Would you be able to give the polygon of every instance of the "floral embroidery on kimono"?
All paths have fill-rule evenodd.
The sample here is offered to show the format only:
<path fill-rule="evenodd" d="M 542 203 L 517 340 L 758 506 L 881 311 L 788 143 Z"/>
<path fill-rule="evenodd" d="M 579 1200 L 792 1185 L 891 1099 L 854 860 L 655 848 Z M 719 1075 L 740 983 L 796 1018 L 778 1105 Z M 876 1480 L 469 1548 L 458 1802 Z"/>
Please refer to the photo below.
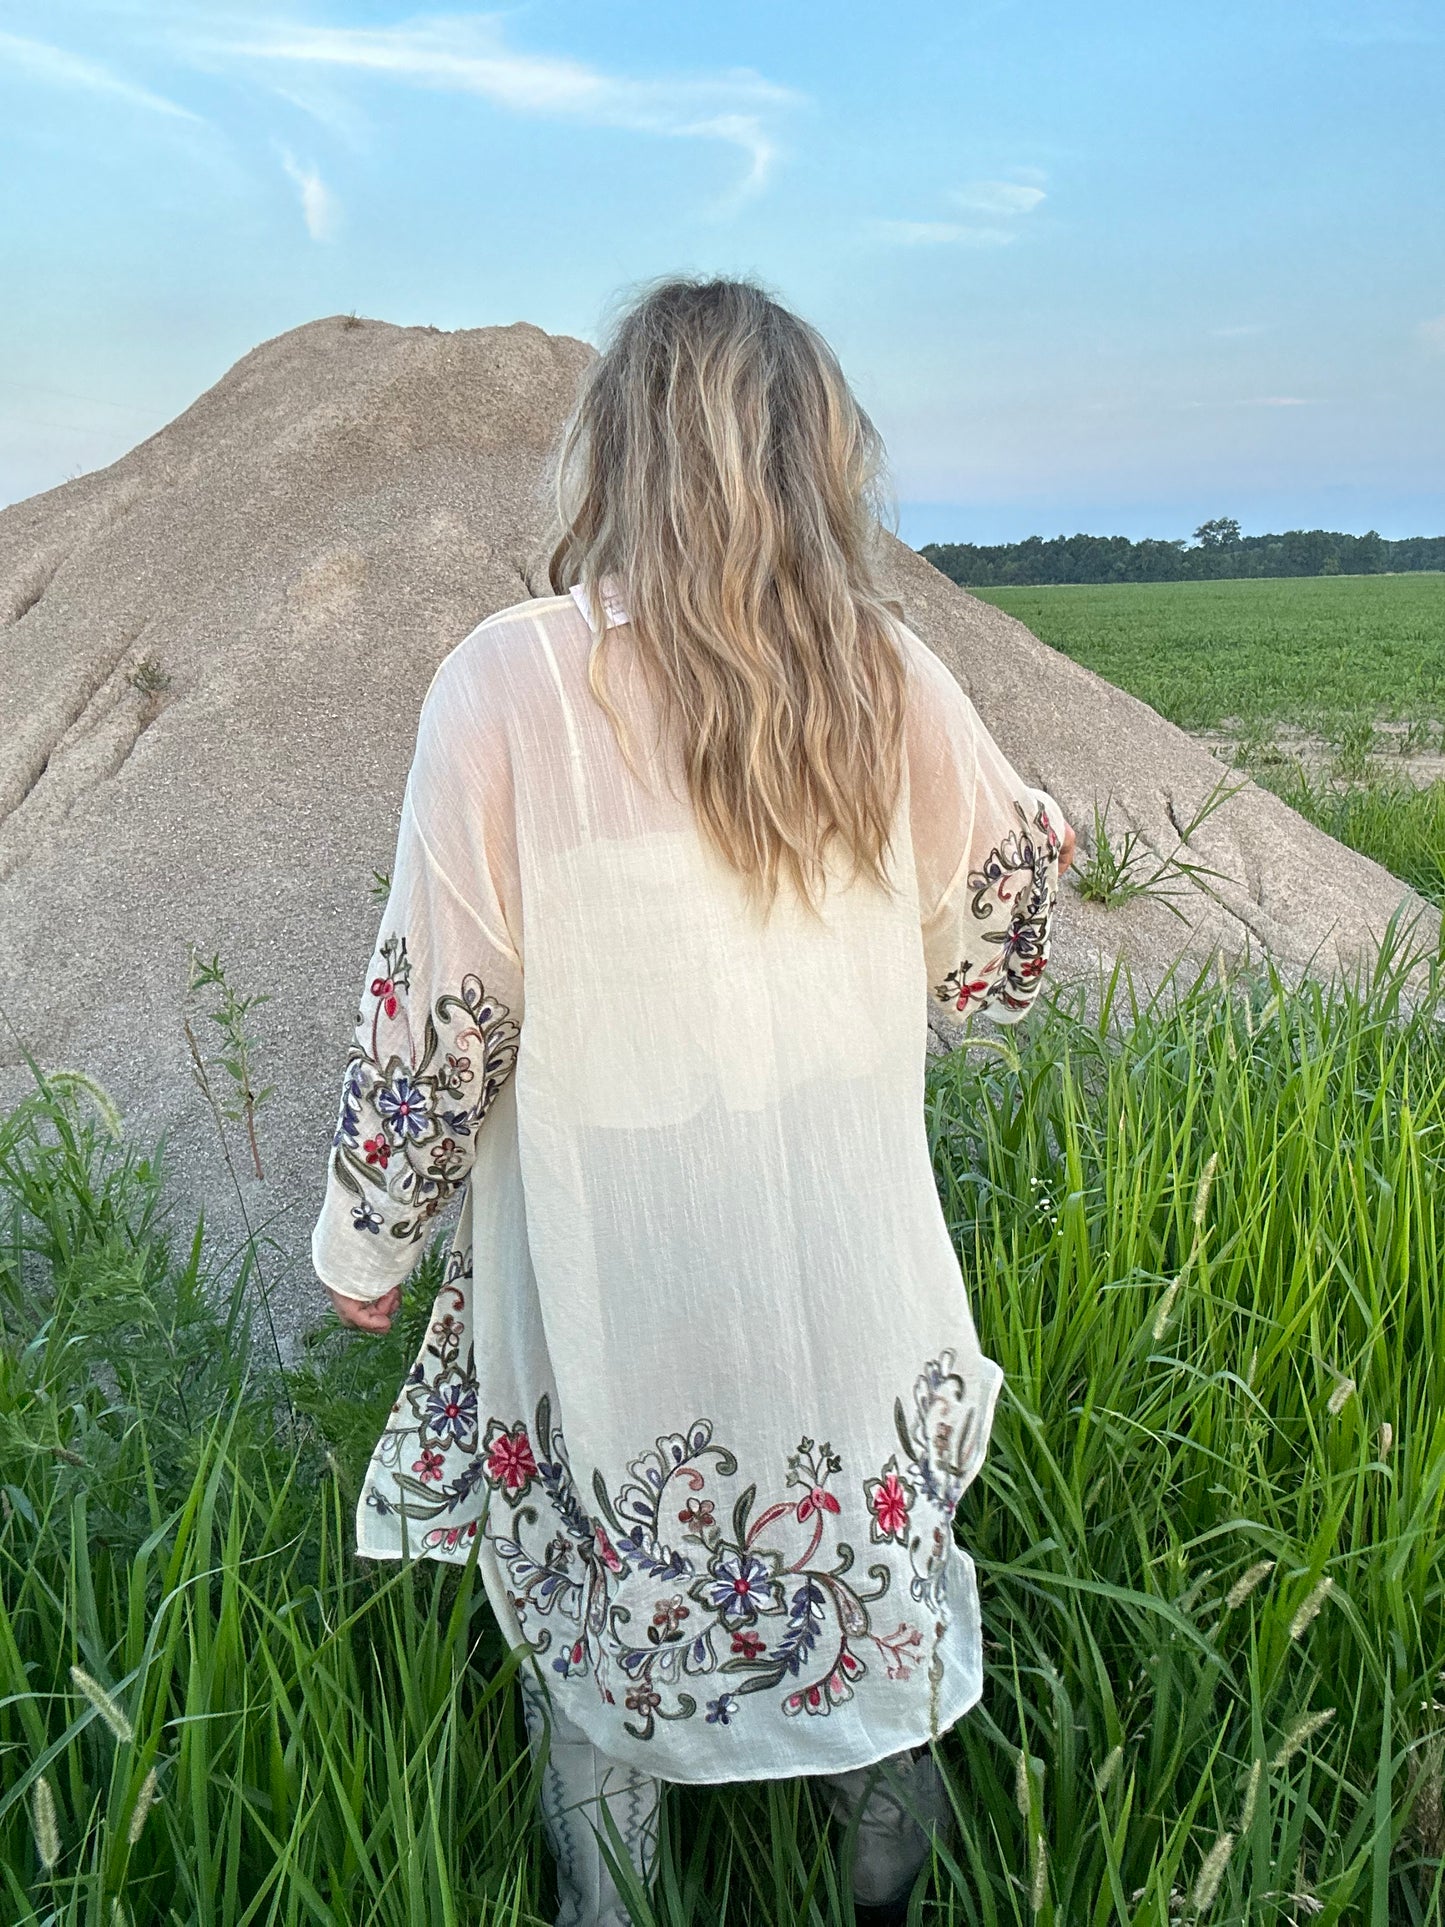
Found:
<path fill-rule="evenodd" d="M 415 1244 L 431 1219 L 464 1182 L 470 1160 L 466 1148 L 515 1064 L 520 1029 L 504 1004 L 488 996 L 479 976 L 465 975 L 458 990 L 441 994 L 425 1016 L 418 1046 L 407 1002 L 412 976 L 405 935 L 393 932 L 380 945 L 381 969 L 370 981 L 369 1039 L 365 1004 L 356 1017 L 358 1031 L 343 1076 L 339 1118 L 333 1137 L 332 1170 L 341 1189 L 352 1197 L 351 1222 L 359 1233 L 379 1235 L 388 1218 L 390 1237 Z"/>
<path fill-rule="evenodd" d="M 1012 805 L 1020 827 L 990 849 L 982 865 L 968 875 L 971 915 L 979 927 L 968 954 L 932 990 L 933 997 L 962 1014 L 998 1004 L 1010 1015 L 1022 1014 L 1035 1001 L 1048 957 L 1051 920 L 1058 889 L 1057 861 L 1062 842 L 1049 814 L 1048 798 L 1038 798 L 1031 815 L 1017 798 Z"/>
<path fill-rule="evenodd" d="M 846 1467 L 829 1443 L 802 1437 L 766 1503 L 706 1418 L 658 1439 L 632 1462 L 616 1492 L 594 1475 L 589 1507 L 578 1492 L 549 1395 L 540 1397 L 531 1418 L 479 1416 L 473 1353 L 457 1346 L 468 1266 L 450 1268 L 425 1344 L 401 1391 L 373 1466 L 390 1475 L 369 1480 L 363 1503 L 422 1525 L 421 1550 L 454 1553 L 482 1530 L 498 1558 L 518 1626 L 562 1680 L 590 1674 L 604 1703 L 622 1706 L 632 1736 L 650 1741 L 662 1722 L 692 1719 L 705 1704 L 704 1725 L 723 1729 L 745 1714 L 749 1695 L 774 1693 L 784 1716 L 825 1716 L 849 1699 L 872 1665 L 889 1681 L 907 1682 L 943 1625 L 952 1515 L 982 1456 L 984 1433 L 950 1351 L 926 1363 L 906 1401 L 895 1400 L 894 1424 L 900 1448 L 848 1504 L 853 1518 L 867 1517 L 870 1541 L 907 1550 L 907 1600 L 895 1591 L 895 1563 L 876 1559 L 860 1572 L 859 1552 L 841 1533 Z M 484 1484 L 491 1498 L 460 1526 L 438 1523 L 475 1499 Z"/>

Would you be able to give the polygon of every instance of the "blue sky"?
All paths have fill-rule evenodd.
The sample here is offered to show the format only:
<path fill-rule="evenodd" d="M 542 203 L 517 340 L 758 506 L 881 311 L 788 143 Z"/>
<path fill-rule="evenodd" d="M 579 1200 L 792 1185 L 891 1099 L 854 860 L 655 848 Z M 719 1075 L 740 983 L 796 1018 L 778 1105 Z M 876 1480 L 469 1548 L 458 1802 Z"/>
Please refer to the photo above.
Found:
<path fill-rule="evenodd" d="M 939 0 L 935 2 L 544 0 L 491 12 L 415 11 L 379 0 L 294 0 L 213 7 L 200 0 L 0 0 L 0 503 L 106 463 L 171 418 L 259 339 L 338 311 L 449 328 L 522 320 L 596 340 L 612 306 L 641 280 L 667 271 L 751 273 L 824 329 L 886 438 L 905 539 L 1005 540 L 1066 530 L 1185 536 L 1205 516 L 1234 513 L 1248 529 L 1322 525 L 1395 534 L 1445 531 L 1445 12 L 1438 0 L 1221 0 L 1206 8 L 1164 0 Z"/>

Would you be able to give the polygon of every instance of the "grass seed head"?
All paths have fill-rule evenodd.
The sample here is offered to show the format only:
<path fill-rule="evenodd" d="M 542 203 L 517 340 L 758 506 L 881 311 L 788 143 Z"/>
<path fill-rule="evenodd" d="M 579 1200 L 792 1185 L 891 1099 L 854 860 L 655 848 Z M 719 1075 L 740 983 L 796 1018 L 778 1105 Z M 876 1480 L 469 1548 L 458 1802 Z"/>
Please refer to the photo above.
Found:
<path fill-rule="evenodd" d="M 158 1797 L 158 1780 L 157 1769 L 153 1766 L 148 1772 L 141 1786 L 128 1828 L 128 1841 L 131 1846 L 137 1844 L 150 1811 Z"/>
<path fill-rule="evenodd" d="M 42 1774 L 36 1781 L 32 1798 L 32 1813 L 34 1837 L 38 1854 L 44 1868 L 49 1872 L 58 1862 L 61 1849 L 54 1798 L 48 1779 Z"/>
<path fill-rule="evenodd" d="M 1259 1787 L 1262 1775 L 1262 1762 L 1257 1756 L 1252 1763 L 1240 1814 L 1239 1829 L 1240 1834 L 1247 1834 L 1253 1823 Z"/>
<path fill-rule="evenodd" d="M 1014 1794 L 1016 1807 L 1023 1818 L 1027 1820 L 1030 1813 L 1030 1760 L 1026 1749 L 1020 1747 L 1016 1753 Z"/>
<path fill-rule="evenodd" d="M 1273 1570 L 1276 1562 L 1272 1559 L 1257 1562 L 1249 1567 L 1232 1586 L 1226 1596 L 1226 1607 L 1233 1611 L 1252 1593 Z"/>
<path fill-rule="evenodd" d="M 80 1692 L 93 1706 L 118 1742 L 125 1744 L 133 1742 L 135 1736 L 132 1724 L 117 1700 L 90 1675 L 78 1666 L 72 1665 L 70 1669 L 72 1679 Z"/>
<path fill-rule="evenodd" d="M 1335 1716 L 1336 1708 L 1330 1708 L 1300 1717 L 1290 1726 L 1270 1763 L 1271 1771 L 1281 1771 L 1296 1754 L 1306 1746 L 1311 1738 Z"/>
<path fill-rule="evenodd" d="M 1123 1752 L 1122 1744 L 1116 1744 L 1110 1751 L 1095 1776 L 1095 1790 L 1101 1794 L 1106 1791 L 1116 1777 L 1122 1762 Z"/>
<path fill-rule="evenodd" d="M 1152 1334 L 1154 1342 L 1158 1343 L 1162 1338 L 1172 1310 L 1173 1304 L 1181 1285 L 1181 1280 L 1177 1277 L 1170 1285 L 1161 1301 L 1153 1323 Z"/>
<path fill-rule="evenodd" d="M 1047 1844 L 1043 1833 L 1034 1835 L 1034 1863 L 1030 1894 L 1030 1909 L 1037 1914 L 1042 1908 L 1048 1896 L 1048 1857 Z"/>
<path fill-rule="evenodd" d="M 1436 1736 L 1412 1763 L 1411 1784 L 1414 1792 L 1411 1825 L 1425 1855 L 1432 1859 L 1445 1858 L 1445 1741 Z"/>
<path fill-rule="evenodd" d="M 1216 1897 L 1235 1843 L 1235 1835 L 1230 1831 L 1219 1836 L 1203 1862 L 1191 1896 L 1191 1903 L 1196 1911 L 1202 1913 L 1210 1907 Z"/>
<path fill-rule="evenodd" d="M 1197 1186 L 1192 1215 L 1192 1221 L 1196 1232 L 1203 1229 L 1209 1199 L 1217 1169 L 1219 1155 L 1217 1151 L 1212 1153 L 1206 1164 Z"/>
<path fill-rule="evenodd" d="M 1388 1421 L 1384 1421 L 1380 1424 L 1378 1439 L 1378 1455 L 1382 1461 L 1388 1460 L 1393 1444 L 1394 1433 L 1392 1424 Z"/>
<path fill-rule="evenodd" d="M 1300 1605 L 1290 1623 L 1289 1636 L 1292 1640 L 1299 1638 L 1318 1614 L 1334 1583 L 1332 1576 L 1326 1574 L 1315 1586 Z"/>
<path fill-rule="evenodd" d="M 1331 1416 L 1338 1416 L 1356 1389 L 1353 1378 L 1343 1377 L 1336 1384 L 1327 1402 L 1327 1408 Z"/>

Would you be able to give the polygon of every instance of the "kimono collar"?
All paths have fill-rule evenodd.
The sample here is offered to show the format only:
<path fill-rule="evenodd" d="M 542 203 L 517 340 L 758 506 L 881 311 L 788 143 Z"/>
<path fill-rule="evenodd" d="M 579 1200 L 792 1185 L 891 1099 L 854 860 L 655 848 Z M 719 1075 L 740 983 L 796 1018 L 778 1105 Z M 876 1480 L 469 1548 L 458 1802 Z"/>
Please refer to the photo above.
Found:
<path fill-rule="evenodd" d="M 603 578 L 599 586 L 604 610 L 605 627 L 611 627 L 628 622 L 629 618 L 621 590 L 621 585 L 614 576 L 609 575 Z M 589 625 L 594 626 L 586 594 L 581 584 L 573 585 L 569 592 Z"/>

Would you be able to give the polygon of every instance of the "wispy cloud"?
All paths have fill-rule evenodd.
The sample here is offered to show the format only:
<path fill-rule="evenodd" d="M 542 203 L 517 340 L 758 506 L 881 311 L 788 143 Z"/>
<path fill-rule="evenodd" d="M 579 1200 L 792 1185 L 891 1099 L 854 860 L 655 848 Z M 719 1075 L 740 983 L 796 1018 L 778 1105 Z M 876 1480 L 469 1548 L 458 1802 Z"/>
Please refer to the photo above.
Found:
<path fill-rule="evenodd" d="M 1012 216 L 1030 213 L 1046 199 L 1045 189 L 1036 183 L 998 180 L 978 180 L 951 191 L 950 198 L 955 204 L 968 210 L 995 215 Z"/>
<path fill-rule="evenodd" d="M 739 149 L 748 165 L 735 193 L 749 195 L 763 186 L 780 150 L 771 125 L 779 112 L 798 103 L 803 97 L 747 68 L 645 80 L 609 73 L 567 56 L 526 53 L 507 46 L 495 18 L 479 15 L 438 15 L 386 28 L 339 27 L 271 22 L 230 37 L 192 39 L 192 50 L 206 58 L 259 63 L 294 70 L 348 71 L 482 98 L 516 113 L 569 119 L 669 137 L 715 140 Z"/>
<path fill-rule="evenodd" d="M 1445 352 L 1445 312 L 1436 317 L 1422 321 L 1417 325 L 1416 334 L 1426 347 L 1438 352 Z"/>
<path fill-rule="evenodd" d="M 1302 407 L 1316 405 L 1316 398 L 1304 398 L 1292 396 L 1260 396 L 1244 398 L 1239 405 L 1244 406 L 1282 408 Z"/>
<path fill-rule="evenodd" d="M 354 152 L 362 152 L 366 148 L 371 130 L 366 115 L 333 87 L 301 84 L 274 87 L 275 94 L 319 125 Z"/>
<path fill-rule="evenodd" d="M 869 223 L 869 230 L 877 239 L 903 246 L 920 247 L 959 245 L 986 247 L 1007 246 L 1015 240 L 1015 233 L 1006 229 L 974 226 L 945 221 L 894 219 L 878 219 Z"/>
<path fill-rule="evenodd" d="M 297 190 L 308 233 L 314 241 L 324 242 L 334 235 L 339 210 L 334 197 L 315 168 L 301 165 L 287 149 L 281 151 L 282 165 Z"/>
<path fill-rule="evenodd" d="M 918 247 L 941 246 L 999 247 L 1009 245 L 1017 239 L 1020 219 L 1033 212 L 1046 198 L 1043 172 L 1032 168 L 1011 170 L 1018 178 L 977 180 L 949 191 L 949 202 L 971 213 L 992 217 L 987 223 L 963 222 L 952 219 L 875 219 L 866 224 L 873 238 L 900 246 Z"/>
<path fill-rule="evenodd" d="M 108 96 L 145 111 L 197 123 L 202 118 L 181 105 L 127 79 L 101 63 L 41 41 L 0 30 L 0 66 L 11 65 L 41 81 L 65 88 Z"/>

